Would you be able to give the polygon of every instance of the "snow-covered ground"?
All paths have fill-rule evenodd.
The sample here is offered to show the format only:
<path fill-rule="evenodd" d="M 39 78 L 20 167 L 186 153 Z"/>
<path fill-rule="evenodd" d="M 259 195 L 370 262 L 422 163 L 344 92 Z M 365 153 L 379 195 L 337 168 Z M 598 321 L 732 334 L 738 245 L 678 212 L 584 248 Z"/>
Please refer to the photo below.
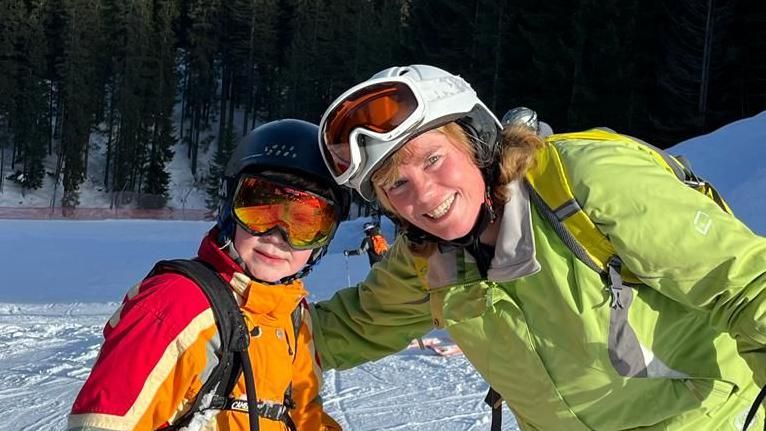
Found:
<path fill-rule="evenodd" d="M 725 126 L 709 134 L 693 138 L 678 144 L 668 150 L 673 154 L 683 155 L 689 160 L 694 171 L 706 180 L 715 185 L 730 205 L 735 214 L 755 231 L 762 235 L 766 234 L 766 110 L 753 117 L 743 119 Z"/>
<path fill-rule="evenodd" d="M 126 291 L 147 272 L 158 258 L 192 256 L 210 223 L 183 221 L 110 220 L 100 221 L 46 221 L 0 220 L 0 395 L 0 430 L 51 430 L 64 428 L 67 411 L 96 357 L 101 340 L 102 327 Z M 344 372 L 327 371 L 323 397 L 329 411 L 347 430 L 486 430 L 489 426 L 489 410 L 483 403 L 486 385 L 462 356 L 441 357 L 429 351 L 409 349 L 393 356 Z M 711 134 L 681 143 L 669 151 L 689 158 L 697 172 L 717 185 L 737 213 L 755 231 L 766 235 L 766 198 L 766 113 L 735 123 Z M 337 289 L 362 278 L 369 267 L 365 256 L 345 259 L 341 250 L 358 246 L 364 218 L 344 223 L 327 256 L 306 281 L 313 300 L 327 298 Z M 506 409 L 504 430 L 518 429 L 511 415 Z M 433 333 L 444 344 L 451 343 L 443 333 Z M 390 237 L 392 228 L 389 223 L 385 230 Z"/>
<path fill-rule="evenodd" d="M 0 430 L 51 430 L 64 428 L 67 413 L 98 352 L 103 326 L 127 290 L 147 273 L 154 261 L 163 258 L 193 256 L 202 235 L 210 226 L 209 222 L 125 220 L 88 221 L 35 221 L 1 220 L 0 231 L 2 273 L 0 287 Z M 442 357 L 428 350 L 408 349 L 400 354 L 347 371 L 326 373 L 323 396 L 328 410 L 347 430 L 482 430 L 488 427 L 489 411 L 482 403 L 487 387 L 462 356 Z M 328 254 L 306 280 L 312 300 L 327 298 L 338 288 L 362 279 L 369 268 L 366 256 L 344 258 L 342 250 L 359 246 L 364 218 L 343 224 Z M 510 413 L 506 411 L 506 430 L 517 429 Z M 383 229 L 390 239 L 394 228 L 388 222 Z M 433 333 L 433 337 L 450 344 L 444 333 Z"/>

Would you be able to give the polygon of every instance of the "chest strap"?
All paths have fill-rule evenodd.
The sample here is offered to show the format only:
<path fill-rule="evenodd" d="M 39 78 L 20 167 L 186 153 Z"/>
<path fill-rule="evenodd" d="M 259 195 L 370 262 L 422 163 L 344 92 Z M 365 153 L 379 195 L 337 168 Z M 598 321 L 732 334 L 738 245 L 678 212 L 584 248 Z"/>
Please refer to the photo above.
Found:
<path fill-rule="evenodd" d="M 257 410 L 258 416 L 272 420 L 285 422 L 289 418 L 288 411 L 291 409 L 295 408 L 295 404 L 290 398 L 286 398 L 283 403 L 278 403 L 266 401 L 257 401 Z M 231 398 L 223 400 L 223 404 L 218 409 L 237 411 L 245 413 L 249 413 L 249 409 L 247 400 Z"/>

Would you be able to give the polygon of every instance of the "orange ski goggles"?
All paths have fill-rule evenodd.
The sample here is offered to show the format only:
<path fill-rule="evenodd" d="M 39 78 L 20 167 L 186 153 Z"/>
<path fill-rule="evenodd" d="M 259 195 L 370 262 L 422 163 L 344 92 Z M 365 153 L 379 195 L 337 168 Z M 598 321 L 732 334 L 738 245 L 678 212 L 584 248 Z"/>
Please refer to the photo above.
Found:
<path fill-rule="evenodd" d="M 388 141 L 414 126 L 422 119 L 423 104 L 421 95 L 404 79 L 387 78 L 360 84 L 350 89 L 342 95 L 329 107 L 320 124 L 320 149 L 336 181 L 342 184 L 357 172 L 362 164 L 361 141 L 367 136 L 382 142 Z M 369 156 L 376 156 L 376 152 L 388 153 L 390 151 L 383 145 L 378 145 L 382 148 L 364 148 Z"/>
<path fill-rule="evenodd" d="M 241 177 L 236 189 L 232 203 L 232 212 L 237 223 L 250 234 L 257 236 L 269 233 L 276 229 L 279 230 L 290 246 L 295 249 L 312 249 L 326 245 L 332 237 L 339 223 L 339 210 L 334 202 L 324 197 L 254 175 L 246 175 Z"/>

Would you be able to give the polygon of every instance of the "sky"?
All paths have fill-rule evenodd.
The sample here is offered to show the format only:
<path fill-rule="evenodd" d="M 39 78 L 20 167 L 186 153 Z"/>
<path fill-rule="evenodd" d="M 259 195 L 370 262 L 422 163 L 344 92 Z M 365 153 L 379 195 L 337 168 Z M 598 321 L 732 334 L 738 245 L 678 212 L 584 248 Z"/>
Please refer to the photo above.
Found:
<path fill-rule="evenodd" d="M 202 221 L 110 220 L 86 221 L 48 220 L 0 220 L 0 407 L 0 431 L 63 429 L 67 412 L 98 353 L 103 326 L 123 296 L 161 258 L 193 257 L 201 238 L 212 224 Z M 489 409 L 482 403 L 487 386 L 461 354 L 444 358 L 429 350 L 412 349 L 347 371 L 326 371 L 323 395 L 328 412 L 348 430 L 442 430 L 453 431 L 486 430 L 489 426 Z M 730 203 L 737 215 L 759 234 L 766 235 L 766 198 L 766 113 L 728 125 L 714 133 L 685 141 L 667 151 L 687 157 L 699 175 L 714 183 Z M 335 290 L 362 279 L 369 268 L 366 256 L 345 258 L 341 251 L 359 246 L 364 218 L 343 223 L 327 255 L 305 281 L 312 301 L 330 297 Z M 452 343 L 444 333 L 434 332 L 428 336 L 445 347 Z M 517 430 L 511 414 L 505 410 L 504 430 Z M 8 188 L 0 196 L 0 207 L 16 199 Z M 394 227 L 386 221 L 384 231 L 390 239 Z M 97 190 L 92 197 L 86 189 L 84 199 L 97 202 Z"/>

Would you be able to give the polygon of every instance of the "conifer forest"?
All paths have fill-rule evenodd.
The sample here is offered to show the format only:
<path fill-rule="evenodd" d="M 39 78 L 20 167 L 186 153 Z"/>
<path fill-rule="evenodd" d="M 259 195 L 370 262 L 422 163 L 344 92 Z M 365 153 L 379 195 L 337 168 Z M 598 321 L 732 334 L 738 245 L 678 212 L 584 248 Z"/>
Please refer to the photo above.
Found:
<path fill-rule="evenodd" d="M 106 191 L 132 191 L 154 197 L 141 204 L 147 207 L 162 207 L 168 191 L 167 165 L 175 153 L 184 152 L 196 177 L 215 179 L 235 142 L 257 124 L 286 116 L 318 122 L 326 106 L 343 91 L 385 67 L 418 63 L 431 64 L 464 76 L 498 117 L 514 105 L 530 106 L 558 132 L 605 126 L 664 147 L 766 109 L 766 0 L 169 0 L 0 0 L 0 183 L 12 172 L 21 172 L 24 188 L 38 189 L 48 174 L 60 183 L 60 205 L 76 208 L 79 188 L 86 177 L 97 175 Z M 104 136 L 106 162 L 102 172 L 87 172 L 91 136 L 96 132 Z M 197 156 L 211 148 L 215 151 L 214 163 L 202 173 Z"/>

